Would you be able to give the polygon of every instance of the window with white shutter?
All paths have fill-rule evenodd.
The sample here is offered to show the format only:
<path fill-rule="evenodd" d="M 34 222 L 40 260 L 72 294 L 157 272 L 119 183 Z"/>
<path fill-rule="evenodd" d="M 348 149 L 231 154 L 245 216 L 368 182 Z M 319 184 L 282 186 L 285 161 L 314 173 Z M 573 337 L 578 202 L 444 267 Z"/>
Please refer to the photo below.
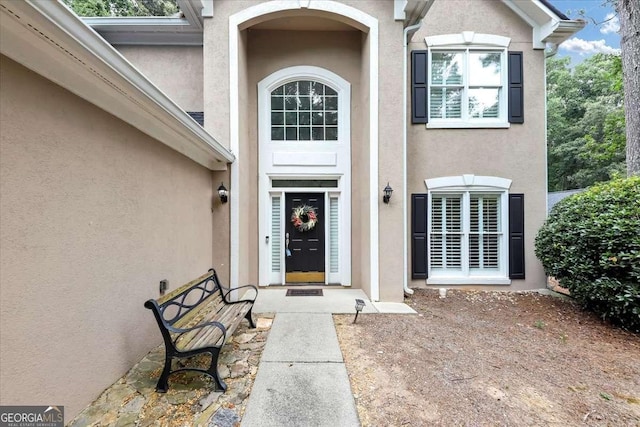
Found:
<path fill-rule="evenodd" d="M 426 181 L 429 189 L 428 220 L 428 284 L 510 284 L 507 274 L 508 249 L 507 240 L 508 203 L 507 203 L 509 180 L 500 178 L 467 176 L 461 177 L 436 178 Z M 493 185 L 469 185 L 464 182 L 475 180 L 480 184 L 487 182 Z"/>

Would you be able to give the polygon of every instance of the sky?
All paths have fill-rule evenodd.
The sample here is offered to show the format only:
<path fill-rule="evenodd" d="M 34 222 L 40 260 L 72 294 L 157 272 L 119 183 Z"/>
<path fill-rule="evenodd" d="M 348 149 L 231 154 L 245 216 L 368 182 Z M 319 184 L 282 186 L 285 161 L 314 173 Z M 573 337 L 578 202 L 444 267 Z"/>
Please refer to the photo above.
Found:
<path fill-rule="evenodd" d="M 603 6 L 604 0 L 550 0 L 553 5 L 572 19 L 582 18 L 588 21 L 586 27 L 571 38 L 560 45 L 558 56 L 571 56 L 573 65 L 577 64 L 596 53 L 618 53 L 620 48 L 619 23 L 613 7 L 610 3 Z"/>

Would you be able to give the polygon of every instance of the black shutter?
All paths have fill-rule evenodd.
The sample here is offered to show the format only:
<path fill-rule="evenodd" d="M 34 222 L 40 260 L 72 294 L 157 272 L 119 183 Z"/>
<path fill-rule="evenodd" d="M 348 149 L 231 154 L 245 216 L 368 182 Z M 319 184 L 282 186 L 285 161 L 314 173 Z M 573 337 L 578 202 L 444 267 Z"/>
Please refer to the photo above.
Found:
<path fill-rule="evenodd" d="M 512 279 L 525 279 L 525 256 L 524 233 L 524 194 L 509 194 L 509 277 Z"/>
<path fill-rule="evenodd" d="M 508 90 L 508 121 L 511 123 L 515 123 L 520 124 L 524 123 L 523 98 L 524 98 L 523 79 L 523 52 L 515 52 L 510 51 L 508 54 L 508 75 L 509 79 Z"/>
<path fill-rule="evenodd" d="M 428 50 L 415 50 L 411 52 L 412 60 L 411 86 L 412 98 L 412 124 L 428 123 L 428 113 L 427 104 L 428 100 L 427 81 L 427 64 Z"/>
<path fill-rule="evenodd" d="M 428 271 L 427 268 L 427 226 L 428 204 L 428 194 L 412 194 L 412 208 L 411 212 L 412 218 L 412 256 L 411 263 L 412 279 L 426 279 Z"/>

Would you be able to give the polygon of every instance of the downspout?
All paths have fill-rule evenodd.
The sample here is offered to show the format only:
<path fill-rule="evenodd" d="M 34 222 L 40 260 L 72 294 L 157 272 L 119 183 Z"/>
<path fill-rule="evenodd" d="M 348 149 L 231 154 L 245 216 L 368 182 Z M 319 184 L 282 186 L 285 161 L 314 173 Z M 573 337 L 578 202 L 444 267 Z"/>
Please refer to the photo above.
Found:
<path fill-rule="evenodd" d="M 545 49 L 545 59 L 556 55 L 557 52 L 559 47 L 559 44 L 555 43 L 548 43 L 547 46 L 550 49 Z"/>
<path fill-rule="evenodd" d="M 403 145 L 402 143 L 403 151 L 403 264 L 404 268 L 403 277 L 403 289 L 405 295 L 413 295 L 414 291 L 408 287 L 408 206 L 407 150 L 408 123 L 407 120 L 408 113 L 407 100 L 408 100 L 407 77 L 408 43 L 409 32 L 417 31 L 422 25 L 422 19 L 419 23 L 405 28 L 403 34 Z"/>

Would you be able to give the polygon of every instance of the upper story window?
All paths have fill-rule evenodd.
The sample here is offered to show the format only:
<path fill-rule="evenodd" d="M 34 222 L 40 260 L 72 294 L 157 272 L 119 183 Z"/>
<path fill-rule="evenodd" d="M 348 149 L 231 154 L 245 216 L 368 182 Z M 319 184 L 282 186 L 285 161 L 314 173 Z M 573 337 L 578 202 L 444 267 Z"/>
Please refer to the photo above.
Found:
<path fill-rule="evenodd" d="M 338 93 L 330 87 L 319 82 L 302 80 L 283 84 L 271 92 L 271 141 L 338 141 Z"/>
<path fill-rule="evenodd" d="M 426 123 L 428 128 L 507 128 L 512 123 L 523 123 L 524 119 L 523 110 L 522 52 L 508 52 L 509 38 L 501 36 L 464 32 L 460 34 L 443 35 L 426 37 L 427 50 L 412 50 L 412 123 Z"/>
<path fill-rule="evenodd" d="M 485 121 L 506 122 L 505 99 L 505 75 L 504 70 L 505 50 L 478 50 L 466 49 L 464 50 L 430 50 L 429 84 L 429 115 L 431 124 L 440 121 Z"/>

